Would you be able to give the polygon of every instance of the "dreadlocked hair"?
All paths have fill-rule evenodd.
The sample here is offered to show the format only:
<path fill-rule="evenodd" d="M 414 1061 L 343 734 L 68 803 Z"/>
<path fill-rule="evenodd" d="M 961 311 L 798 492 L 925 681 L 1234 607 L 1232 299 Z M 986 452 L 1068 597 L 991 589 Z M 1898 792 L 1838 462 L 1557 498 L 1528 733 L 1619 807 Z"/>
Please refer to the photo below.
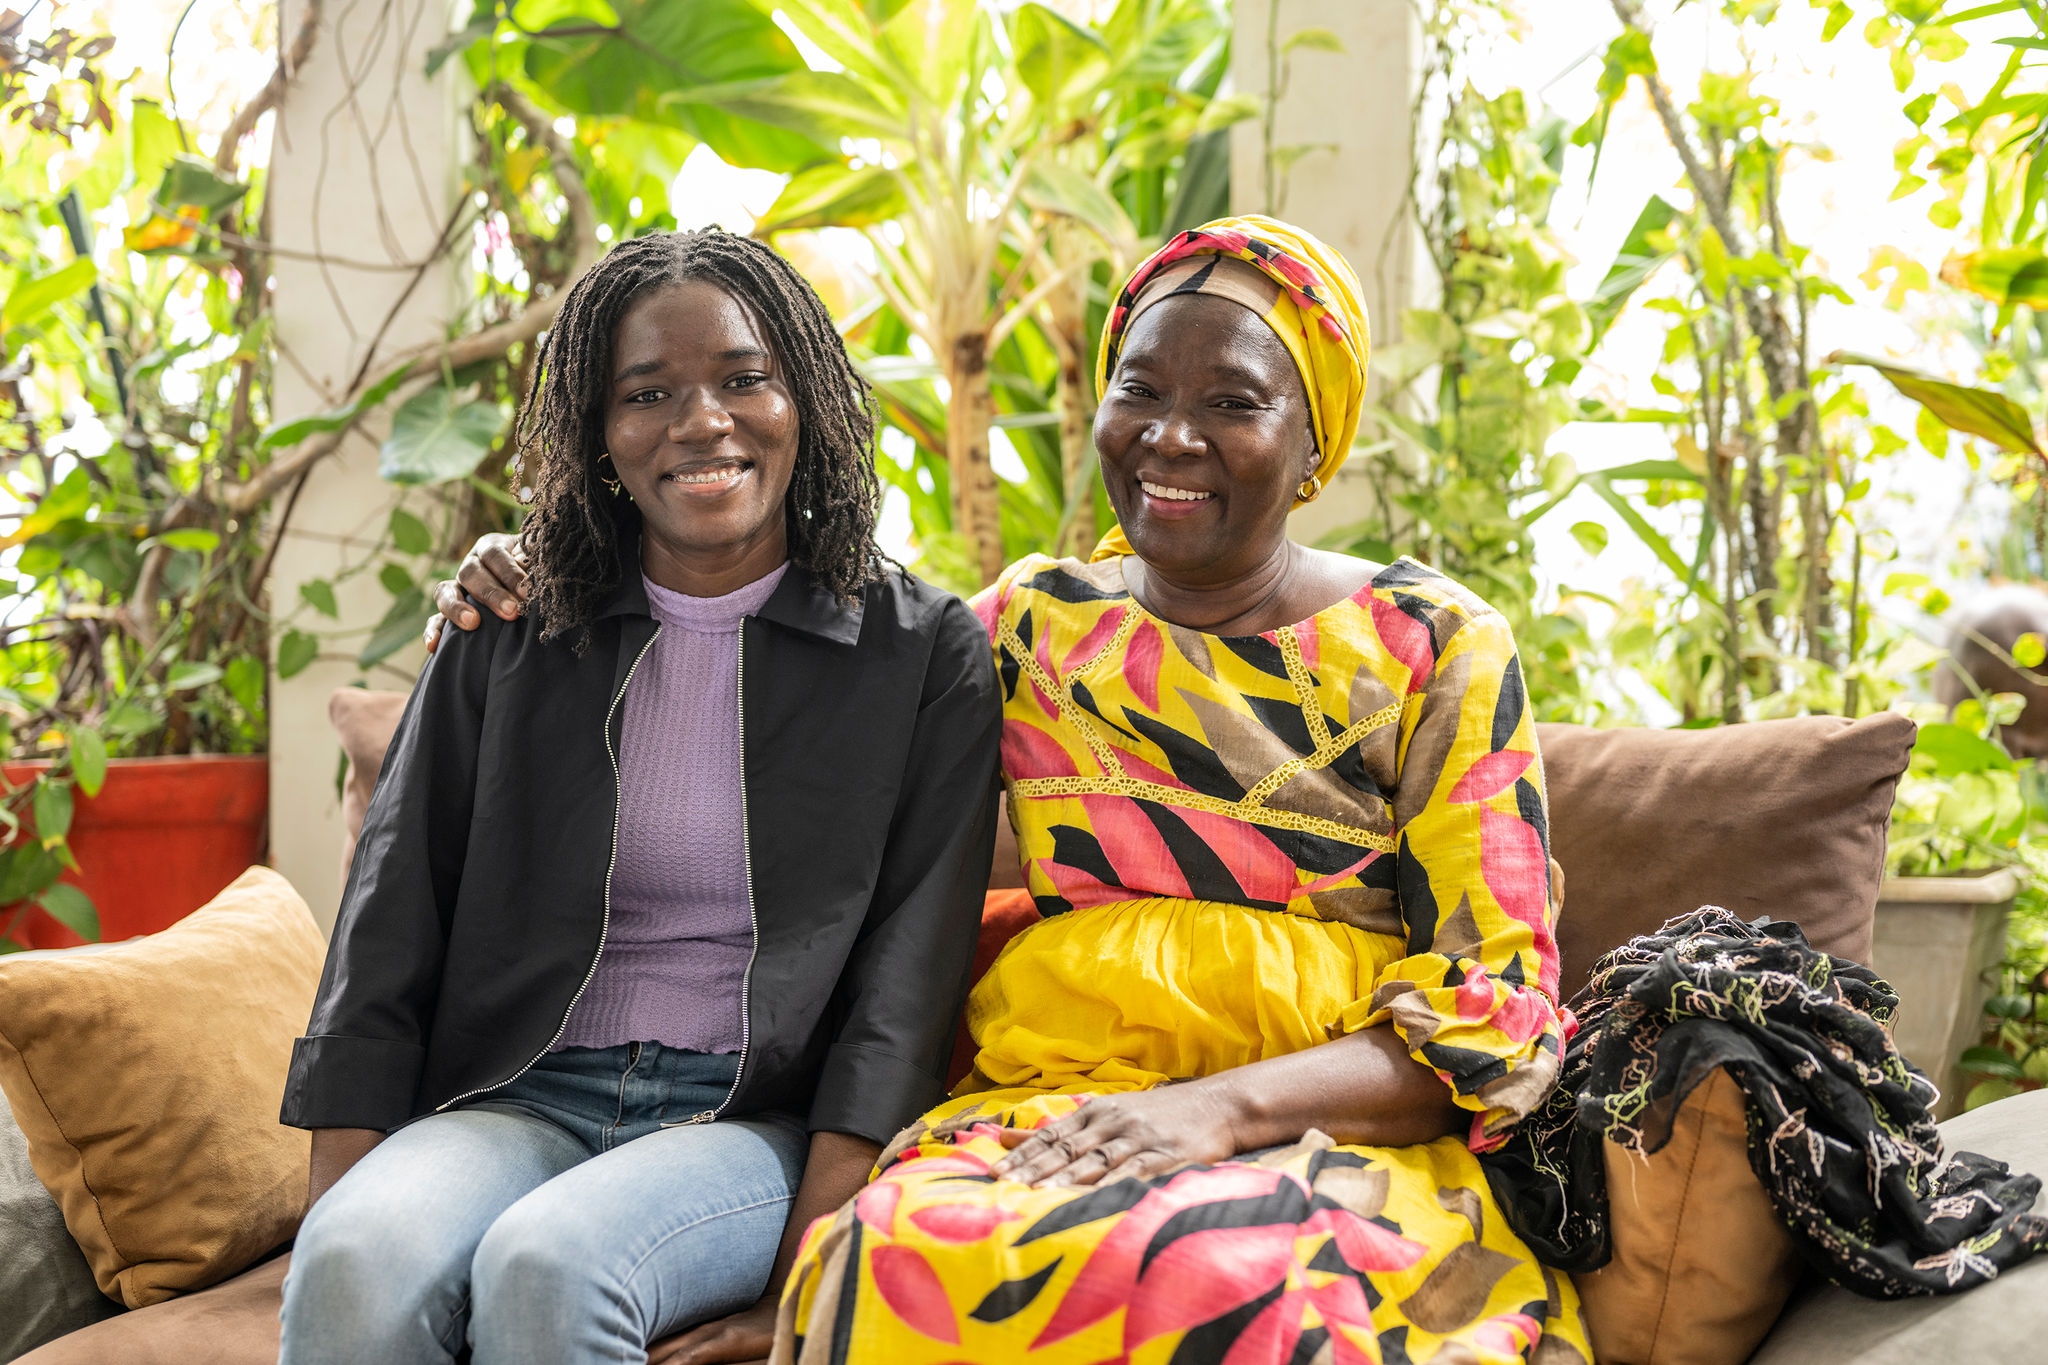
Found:
<path fill-rule="evenodd" d="M 800 445 L 784 506 L 790 559 L 829 591 L 850 602 L 883 573 L 885 560 L 874 539 L 880 493 L 873 462 L 875 417 L 870 387 L 853 367 L 827 309 L 813 288 L 780 254 L 754 239 L 712 228 L 696 231 L 655 233 L 618 244 L 571 288 L 544 342 L 515 432 L 521 449 L 537 459 L 533 506 L 521 537 L 533 562 L 531 603 L 547 640 L 566 639 L 579 654 L 587 644 L 590 624 L 617 590 L 642 519 L 632 500 L 613 496 L 602 484 L 597 464 L 605 452 L 604 421 L 616 325 L 631 303 L 651 290 L 692 280 L 714 284 L 751 308 L 765 326 L 797 407 Z"/>

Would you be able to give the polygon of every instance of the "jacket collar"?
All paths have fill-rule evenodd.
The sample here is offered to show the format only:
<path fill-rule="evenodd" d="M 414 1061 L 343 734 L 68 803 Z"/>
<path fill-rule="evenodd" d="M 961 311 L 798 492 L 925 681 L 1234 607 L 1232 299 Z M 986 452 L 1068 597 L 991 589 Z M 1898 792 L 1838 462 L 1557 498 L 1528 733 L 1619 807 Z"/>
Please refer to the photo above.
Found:
<path fill-rule="evenodd" d="M 846 604 L 819 583 L 801 566 L 793 562 L 758 615 L 782 626 L 842 644 L 855 645 L 859 640 L 864 613 L 864 598 Z M 639 565 L 637 541 L 631 556 L 624 561 L 634 566 L 630 571 L 622 571 L 618 588 L 599 618 L 625 615 L 652 616 Z"/>

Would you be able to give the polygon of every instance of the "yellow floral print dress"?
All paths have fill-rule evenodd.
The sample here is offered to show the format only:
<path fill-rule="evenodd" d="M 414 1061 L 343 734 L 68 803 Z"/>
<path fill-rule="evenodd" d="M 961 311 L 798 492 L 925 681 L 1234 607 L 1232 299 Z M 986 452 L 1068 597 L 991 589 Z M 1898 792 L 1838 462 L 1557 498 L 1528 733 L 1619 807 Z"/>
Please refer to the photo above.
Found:
<path fill-rule="evenodd" d="M 1403 558 L 1350 598 L 1293 627 L 1245 638 L 1199 634 L 1155 619 L 1127 592 L 1118 560 L 1088 565 L 1033 556 L 979 598 L 1007 695 L 1002 767 L 1030 888 L 1044 918 L 1013 940 L 971 995 L 967 1018 L 979 1055 L 955 1097 L 898 1138 L 859 1197 L 811 1228 L 783 1301 L 778 1360 L 869 1365 L 970 1362 L 1280 1365 L 1284 1362 L 1585 1365 L 1591 1354 L 1569 1280 L 1538 1265 L 1498 1212 L 1477 1159 L 1544 1096 L 1557 1074 L 1561 1029 L 1542 777 L 1518 662 L 1505 620 L 1448 578 Z M 1387 1022 L 1473 1115 L 1469 1134 L 1408 1148 L 1341 1147 L 1315 1131 L 1292 1147 L 1097 1186 L 1037 1189 L 992 1177 L 999 1126 L 1039 1127 L 1098 1094 L 1136 1090 L 1253 1063 Z"/>

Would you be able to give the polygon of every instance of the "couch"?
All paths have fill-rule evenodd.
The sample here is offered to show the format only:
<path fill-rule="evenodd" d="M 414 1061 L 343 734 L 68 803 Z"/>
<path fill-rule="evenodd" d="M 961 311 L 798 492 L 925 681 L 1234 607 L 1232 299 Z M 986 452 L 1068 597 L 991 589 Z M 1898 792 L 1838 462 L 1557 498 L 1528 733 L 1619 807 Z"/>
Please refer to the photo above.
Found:
<path fill-rule="evenodd" d="M 1853 959 L 1868 960 L 1893 788 L 1907 763 L 1914 727 L 1901 716 L 1879 715 L 1853 721 L 1819 717 L 1699 731 L 1599 731 L 1573 726 L 1539 726 L 1549 788 L 1553 853 L 1563 875 L 1563 992 L 1577 990 L 1601 952 L 1703 903 L 1720 904 L 1742 915 L 1792 919 L 1819 948 Z M 1992 1342 L 2039 1342 L 2048 1332 L 2048 1264 L 2032 1264 L 1981 1290 L 1958 1298 L 1877 1305 L 1824 1285 L 1803 1290 L 1754 1357 L 1756 1365 L 1809 1361 L 1832 1365 L 1884 1365 L 1925 1358 L 1919 1350 L 1939 1341 L 1957 1359 L 2018 1359 Z M 74 1306 L 87 1324 L 21 1357 L 27 1365 L 73 1365 L 118 1360 L 137 1365 L 249 1365 L 276 1360 L 278 1294 L 289 1256 L 276 1255 L 215 1286 L 123 1314 L 104 1302 Z M 2048 1176 L 2048 1093 L 2019 1096 L 1950 1122 L 1953 1140 Z M 387 693 L 338 694 L 333 716 L 354 764 L 344 800 L 358 823 L 402 699 Z M 1013 853 L 998 849 L 977 968 L 1037 915 L 1018 883 Z M 1683 1351 L 1636 1365 L 1688 1360 Z"/>

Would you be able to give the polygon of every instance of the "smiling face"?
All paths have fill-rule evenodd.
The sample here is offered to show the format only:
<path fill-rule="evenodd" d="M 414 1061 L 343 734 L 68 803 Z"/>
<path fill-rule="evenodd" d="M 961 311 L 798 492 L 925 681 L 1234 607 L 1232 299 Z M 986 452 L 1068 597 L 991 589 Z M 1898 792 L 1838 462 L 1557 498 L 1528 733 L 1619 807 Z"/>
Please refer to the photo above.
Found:
<path fill-rule="evenodd" d="M 611 382 L 605 412 L 605 443 L 620 480 L 643 516 L 643 566 L 656 581 L 672 587 L 662 567 L 678 566 L 685 581 L 757 566 L 765 574 L 786 559 L 785 500 L 799 449 L 799 415 L 767 330 L 748 307 L 714 284 L 693 280 L 657 288 L 634 301 L 621 316 L 613 338 Z"/>
<path fill-rule="evenodd" d="M 1217 586 L 1250 574 L 1270 560 L 1286 536 L 1286 518 L 1300 486 L 1317 464 L 1307 393 L 1291 356 L 1269 327 L 1245 307 L 1220 297 L 1188 295 L 1169 298 L 1145 312 L 1130 332 L 1097 412 L 1095 438 L 1108 496 L 1128 539 L 1147 568 L 1190 585 Z"/>

